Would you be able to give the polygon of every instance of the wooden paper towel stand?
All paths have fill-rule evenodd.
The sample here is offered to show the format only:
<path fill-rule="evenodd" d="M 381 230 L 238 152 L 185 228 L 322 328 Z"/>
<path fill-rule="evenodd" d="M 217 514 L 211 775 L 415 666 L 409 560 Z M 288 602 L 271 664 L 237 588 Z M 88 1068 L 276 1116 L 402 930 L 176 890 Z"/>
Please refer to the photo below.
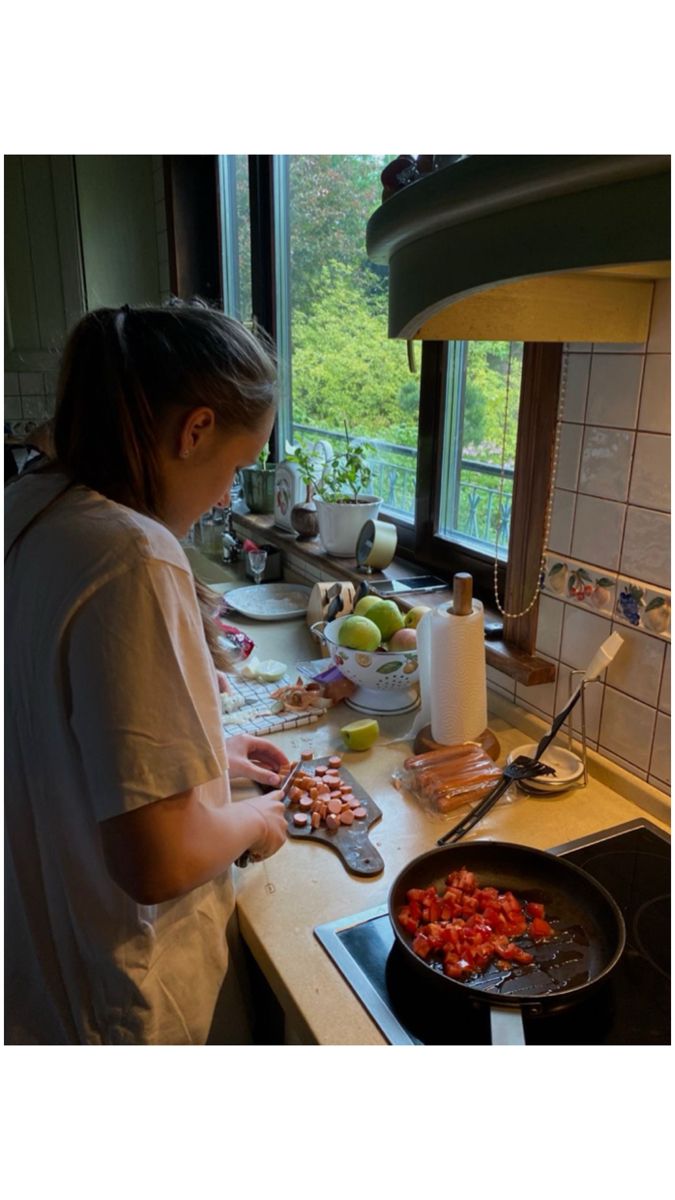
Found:
<path fill-rule="evenodd" d="M 452 614 L 459 616 L 469 615 L 473 611 L 472 600 L 472 575 L 463 572 L 454 574 L 453 583 L 453 595 Z M 420 729 L 414 741 L 413 750 L 415 754 L 419 754 L 434 750 L 443 749 L 443 745 L 434 740 L 431 733 L 431 724 Z M 494 760 L 499 756 L 500 750 L 499 741 L 488 727 L 475 739 L 482 747 L 486 754 Z"/>

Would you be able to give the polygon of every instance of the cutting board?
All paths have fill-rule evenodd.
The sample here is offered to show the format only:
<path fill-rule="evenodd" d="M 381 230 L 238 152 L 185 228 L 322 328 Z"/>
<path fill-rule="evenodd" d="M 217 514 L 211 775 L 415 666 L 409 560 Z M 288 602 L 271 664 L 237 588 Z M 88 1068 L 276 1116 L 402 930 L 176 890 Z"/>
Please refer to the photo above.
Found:
<path fill-rule="evenodd" d="M 346 768 L 340 766 L 339 771 L 342 780 L 351 785 L 353 792 L 367 812 L 366 818 L 356 821 L 350 826 L 341 826 L 333 832 L 324 826 L 314 829 L 309 826 L 299 827 L 293 824 L 293 814 L 299 810 L 286 804 L 286 815 L 289 838 L 315 842 L 330 846 L 341 858 L 347 870 L 356 875 L 368 877 L 380 874 L 384 868 L 384 861 L 368 836 L 369 830 L 382 816 L 382 812 L 370 796 Z M 328 766 L 328 757 L 315 759 L 305 765 L 309 773 L 318 765 Z"/>

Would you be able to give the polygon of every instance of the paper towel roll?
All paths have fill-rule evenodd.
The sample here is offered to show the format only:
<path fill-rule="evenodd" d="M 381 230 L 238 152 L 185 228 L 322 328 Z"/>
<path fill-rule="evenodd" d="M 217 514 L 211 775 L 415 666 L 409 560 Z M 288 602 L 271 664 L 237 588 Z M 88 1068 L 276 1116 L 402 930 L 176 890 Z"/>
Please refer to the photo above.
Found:
<path fill-rule="evenodd" d="M 433 740 L 446 745 L 477 739 L 487 726 L 486 672 L 484 638 L 483 604 L 474 598 L 470 614 L 459 616 L 451 612 L 452 604 L 442 605 L 425 614 L 417 627 L 420 674 L 421 709 L 414 726 L 415 733 L 426 724 L 430 724 Z"/>

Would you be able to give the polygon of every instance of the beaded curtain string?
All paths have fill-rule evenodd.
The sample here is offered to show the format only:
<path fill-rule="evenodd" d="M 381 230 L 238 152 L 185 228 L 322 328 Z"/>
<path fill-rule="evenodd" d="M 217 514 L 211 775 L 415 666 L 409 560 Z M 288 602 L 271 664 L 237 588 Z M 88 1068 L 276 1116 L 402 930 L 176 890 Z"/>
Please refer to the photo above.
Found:
<path fill-rule="evenodd" d="M 503 608 L 499 598 L 498 579 L 498 554 L 499 532 L 502 516 L 506 445 L 512 356 L 511 344 L 508 359 L 501 462 L 499 501 L 493 572 L 494 594 L 497 607 L 502 616 L 512 619 L 521 617 L 530 612 L 539 597 L 544 580 L 546 553 L 550 531 L 555 484 L 559 455 L 561 431 L 567 383 L 568 363 L 568 354 L 563 355 L 559 401 L 556 424 L 551 474 L 545 513 L 542 553 L 537 582 L 534 593 L 528 605 L 519 612 L 508 612 Z"/>

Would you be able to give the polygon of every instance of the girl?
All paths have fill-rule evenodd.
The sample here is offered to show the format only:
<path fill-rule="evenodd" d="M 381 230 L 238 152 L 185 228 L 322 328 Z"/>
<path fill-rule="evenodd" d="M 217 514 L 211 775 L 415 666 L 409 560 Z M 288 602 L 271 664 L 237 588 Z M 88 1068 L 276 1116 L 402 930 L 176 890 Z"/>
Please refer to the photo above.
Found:
<path fill-rule="evenodd" d="M 255 459 L 269 436 L 275 416 L 275 370 L 269 352 L 243 325 L 205 307 L 176 304 L 168 308 L 104 309 L 85 315 L 71 335 L 63 356 L 54 429 L 56 461 L 24 476 L 6 488 L 6 1041 L 27 1043 L 204 1043 L 227 966 L 226 924 L 234 906 L 230 864 L 247 849 L 263 859 L 283 845 L 286 829 L 280 791 L 232 804 L 227 772 L 277 786 L 287 759 L 272 744 L 245 737 L 224 741 L 220 720 L 217 635 L 201 608 L 191 570 L 179 542 L 202 512 L 226 502 L 235 471 Z"/>

